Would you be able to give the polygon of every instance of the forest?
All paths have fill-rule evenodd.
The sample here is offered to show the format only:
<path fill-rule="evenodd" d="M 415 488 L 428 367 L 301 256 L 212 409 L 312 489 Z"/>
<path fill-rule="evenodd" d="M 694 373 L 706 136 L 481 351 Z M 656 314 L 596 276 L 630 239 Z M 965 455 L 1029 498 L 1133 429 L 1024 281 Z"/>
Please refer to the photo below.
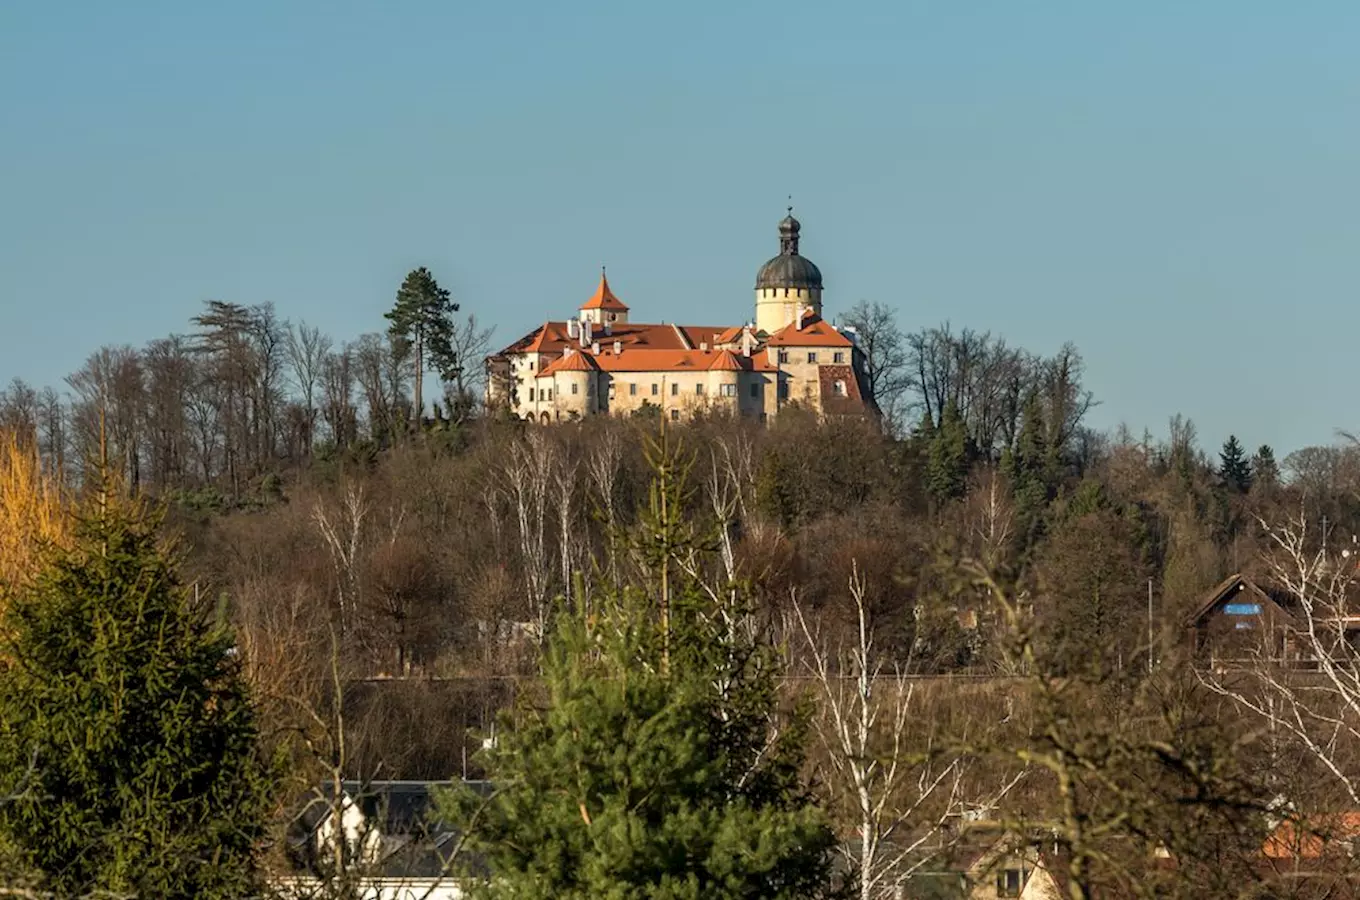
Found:
<path fill-rule="evenodd" d="M 135 556 L 169 537 L 194 616 L 225 623 L 268 771 L 251 851 L 265 871 L 282 866 L 292 799 L 328 779 L 520 780 L 548 765 L 532 751 L 568 733 L 610 744 L 611 728 L 560 719 L 566 698 L 627 717 L 597 685 L 631 679 L 634 702 L 726 722 L 713 736 L 761 777 L 722 797 L 744 797 L 761 834 L 796 834 L 776 868 L 789 882 L 694 896 L 940 896 L 983 824 L 1013 838 L 1001 856 L 1048 872 L 1061 896 L 1352 896 L 1357 873 L 1348 847 L 1360 833 L 1360 660 L 1347 627 L 1360 516 L 1360 445 L 1346 436 L 1277 458 L 1270 446 L 1201 448 L 1192 421 L 1171 414 L 1165 436 L 1091 429 L 1081 353 L 1070 344 L 1044 357 L 985 332 L 944 325 L 907 332 L 889 305 L 862 303 L 841 318 L 858 329 L 878 410 L 824 417 L 792 408 L 767 425 L 712 414 L 673 426 L 648 417 L 533 426 L 480 402 L 492 334 L 418 269 L 374 332 L 343 343 L 270 307 L 207 302 L 178 333 L 135 347 L 99 347 L 62 387 L 37 388 L 16 377 L 0 394 L 0 429 L 9 451 L 0 473 L 0 566 L 16 609 L 52 548 L 72 540 L 54 510 L 95 504 Z M 1295 615 L 1294 667 L 1258 646 L 1229 669 L 1206 662 L 1194 630 L 1208 593 L 1235 573 L 1261 586 Z M 549 877 L 507 851 L 527 827 L 503 806 L 482 851 L 504 866 Z M 982 877 L 987 897 L 1012 895 L 1004 861 Z M 553 896 L 591 896 L 605 881 L 559 886 Z M 1284 829 L 1296 840 L 1291 852 L 1266 852 Z M 711 698 L 715 670 L 738 686 Z"/>

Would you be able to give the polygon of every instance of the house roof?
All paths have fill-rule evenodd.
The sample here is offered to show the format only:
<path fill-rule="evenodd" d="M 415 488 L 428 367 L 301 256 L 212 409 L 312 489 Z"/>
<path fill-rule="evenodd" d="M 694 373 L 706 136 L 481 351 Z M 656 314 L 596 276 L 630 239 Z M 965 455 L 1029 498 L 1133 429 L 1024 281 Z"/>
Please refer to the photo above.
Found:
<path fill-rule="evenodd" d="M 1262 845 L 1262 854 L 1271 859 L 1317 859 L 1332 853 L 1350 853 L 1351 842 L 1360 837 L 1360 810 L 1320 816 L 1314 819 L 1303 821 L 1291 818 L 1280 823 Z"/>
<path fill-rule="evenodd" d="M 611 291 L 606 276 L 602 269 L 600 282 L 594 294 L 580 309 L 599 309 L 626 312 L 629 308 Z"/>
<path fill-rule="evenodd" d="M 811 347 L 843 347 L 848 348 L 853 346 L 851 339 L 817 315 L 804 315 L 800 329 L 796 320 L 768 337 L 768 344 L 774 346 Z"/>
<path fill-rule="evenodd" d="M 540 370 L 537 377 L 550 377 L 560 372 L 592 372 L 599 371 L 599 367 L 590 353 L 574 351 L 565 354 Z"/>
<path fill-rule="evenodd" d="M 1264 589 L 1251 579 L 1241 573 L 1234 573 L 1206 593 L 1203 600 L 1187 618 L 1186 625 L 1192 627 L 1198 624 L 1219 605 L 1226 602 L 1238 593 L 1245 593 L 1276 606 L 1286 615 L 1292 615 L 1289 608 L 1292 604 L 1281 594 Z"/>
<path fill-rule="evenodd" d="M 852 368 L 848 365 L 820 365 L 818 372 L 820 382 L 821 394 L 822 398 L 835 398 L 833 383 L 840 380 L 845 386 L 845 394 L 841 399 L 862 403 L 862 397 L 857 379 Z"/>
<path fill-rule="evenodd" d="M 723 327 L 637 323 L 611 323 L 609 333 L 598 327 L 592 329 L 591 341 L 610 347 L 616 341 L 626 347 L 673 350 L 686 350 L 695 349 L 706 343 L 713 347 L 715 337 L 729 330 Z M 503 349 L 499 355 L 505 356 L 527 353 L 553 354 L 560 353 L 567 347 L 581 348 L 581 340 L 570 338 L 566 322 L 549 321 Z"/>

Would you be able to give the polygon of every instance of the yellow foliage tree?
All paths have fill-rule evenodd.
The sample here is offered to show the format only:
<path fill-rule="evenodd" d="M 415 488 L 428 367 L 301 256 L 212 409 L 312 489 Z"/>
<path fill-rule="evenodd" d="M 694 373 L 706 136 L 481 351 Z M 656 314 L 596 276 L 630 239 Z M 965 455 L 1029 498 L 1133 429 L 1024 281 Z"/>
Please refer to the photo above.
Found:
<path fill-rule="evenodd" d="M 63 512 L 62 492 L 55 480 L 45 473 L 35 447 L 13 434 L 0 433 L 0 587 L 13 585 L 32 573 L 39 560 L 41 548 L 48 543 L 61 541 L 66 535 L 67 525 Z M 0 603 L 5 592 L 0 589 Z"/>

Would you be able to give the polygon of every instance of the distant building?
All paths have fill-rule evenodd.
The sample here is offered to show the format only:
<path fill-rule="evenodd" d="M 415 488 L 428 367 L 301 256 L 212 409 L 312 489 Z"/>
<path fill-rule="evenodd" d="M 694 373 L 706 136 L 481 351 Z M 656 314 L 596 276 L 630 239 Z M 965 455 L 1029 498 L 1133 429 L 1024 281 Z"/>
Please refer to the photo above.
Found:
<path fill-rule="evenodd" d="M 654 412 L 676 421 L 704 411 L 723 411 L 764 420 L 793 403 L 820 413 L 874 408 L 868 392 L 863 353 L 853 330 L 838 328 L 822 318 L 823 281 L 819 268 L 799 252 L 801 224 L 790 214 L 779 223 L 780 252 L 761 267 L 756 278 L 755 319 L 743 325 L 642 324 L 630 321 L 630 308 L 613 291 L 603 272 L 597 289 L 570 320 L 549 321 L 488 359 L 488 403 L 507 407 L 518 418 L 544 423 L 576 419 L 591 415 Z"/>

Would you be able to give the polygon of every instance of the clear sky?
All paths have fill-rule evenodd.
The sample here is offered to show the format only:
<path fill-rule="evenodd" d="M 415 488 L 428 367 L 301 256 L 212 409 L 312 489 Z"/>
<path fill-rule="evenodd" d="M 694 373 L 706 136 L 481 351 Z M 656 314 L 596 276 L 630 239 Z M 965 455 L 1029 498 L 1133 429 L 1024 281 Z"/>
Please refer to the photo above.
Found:
<path fill-rule="evenodd" d="M 1211 450 L 1230 432 L 1283 453 L 1355 426 L 1355 342 L 1360 333 L 1360 5 L 1351 0 L 1094 3 L 1088 0 L 604 2 L 332 2 L 12 1 L 0 5 L 0 374 L 56 385 L 101 343 L 137 343 L 186 328 L 204 299 L 264 303 L 344 339 L 378 328 L 404 273 L 424 264 L 505 342 L 548 317 L 561 318 L 592 293 L 601 263 L 637 318 L 735 323 L 751 317 L 754 272 L 777 249 L 775 225 L 792 193 L 809 255 L 824 270 L 829 316 L 863 298 L 892 304 L 909 330 L 950 320 L 1045 353 L 1072 339 L 1086 355 L 1097 426 L 1164 429 L 1171 413 L 1191 416 Z"/>

